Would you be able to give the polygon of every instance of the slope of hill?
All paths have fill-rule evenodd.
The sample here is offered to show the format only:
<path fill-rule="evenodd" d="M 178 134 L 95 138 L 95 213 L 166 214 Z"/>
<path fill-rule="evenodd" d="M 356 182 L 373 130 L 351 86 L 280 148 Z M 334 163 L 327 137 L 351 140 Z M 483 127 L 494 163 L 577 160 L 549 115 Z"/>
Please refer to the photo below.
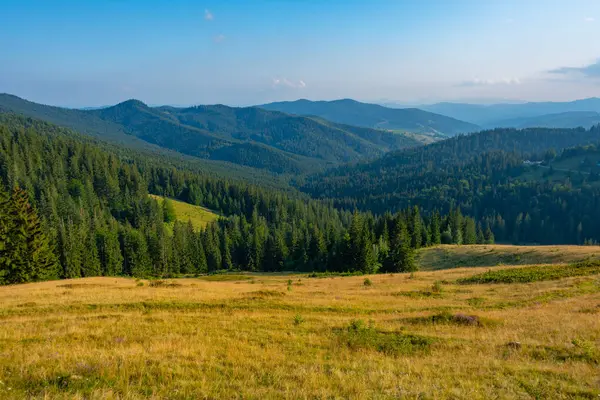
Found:
<path fill-rule="evenodd" d="M 460 133 L 466 133 L 475 131 L 479 129 L 476 125 L 455 119 L 414 108 L 406 109 L 393 109 L 374 104 L 363 103 L 349 99 L 330 101 L 311 101 L 302 99 L 297 101 L 272 103 L 260 106 L 261 108 L 299 115 L 311 115 L 320 117 L 331 121 L 358 126 L 391 130 L 413 132 L 431 135 L 440 134 L 447 136 L 453 136 Z"/>
<path fill-rule="evenodd" d="M 421 270 L 434 270 L 469 267 L 492 267 L 502 265 L 558 264 L 572 263 L 587 260 L 600 260 L 600 246 L 567 246 L 563 245 L 543 246 L 528 246 L 496 245 L 442 245 L 421 249 L 418 254 L 418 262 Z"/>
<path fill-rule="evenodd" d="M 514 154 L 516 163 L 521 166 L 523 156 L 534 153 L 540 153 L 550 149 L 559 149 L 586 144 L 592 144 L 600 141 L 600 127 L 589 130 L 581 129 L 552 129 L 533 128 L 524 130 L 508 129 L 498 129 L 452 138 L 426 146 L 392 152 L 377 160 L 352 166 L 343 166 L 310 176 L 306 180 L 304 190 L 329 198 L 389 196 L 400 191 L 409 190 L 401 184 L 407 184 L 408 180 L 419 179 L 428 174 L 452 173 L 454 169 L 466 166 L 482 155 L 494 156 L 495 152 L 506 152 L 507 156 Z M 490 171 L 496 169 L 504 169 L 507 161 L 496 160 L 498 164 L 483 165 Z"/>
<path fill-rule="evenodd" d="M 315 197 L 331 199 L 337 207 L 349 210 L 358 209 L 381 213 L 402 209 L 416 204 L 428 214 L 437 210 L 444 212 L 459 208 L 467 215 L 474 217 L 484 229 L 489 226 L 499 242 L 552 244 L 556 243 L 581 244 L 586 240 L 600 234 L 600 225 L 590 222 L 600 218 L 598 173 L 574 173 L 556 181 L 547 176 L 553 171 L 548 167 L 536 177 L 531 176 L 536 167 L 524 162 L 532 159 L 541 161 L 549 150 L 600 142 L 600 126 L 589 129 L 498 129 L 449 139 L 419 148 L 393 152 L 375 161 L 349 166 L 344 166 L 310 176 L 296 183 L 299 188 Z M 591 163 L 599 162 L 596 158 L 590 157 Z"/>
<path fill-rule="evenodd" d="M 539 127 L 554 128 L 570 128 L 583 127 L 587 129 L 595 125 L 600 124 L 600 113 L 593 111 L 572 111 L 555 114 L 549 114 L 533 117 L 519 118 L 501 121 L 495 123 L 497 127 L 510 127 L 522 129 L 525 128 Z"/>
<path fill-rule="evenodd" d="M 557 114 L 569 112 L 600 112 L 600 98 L 590 98 L 567 102 L 533 102 L 518 104 L 500 104 L 486 105 L 455 103 L 439 103 L 431 105 L 423 105 L 418 107 L 424 110 L 444 115 L 473 123 L 488 128 L 498 127 L 502 121 L 546 115 L 551 114 Z"/>
<path fill-rule="evenodd" d="M 152 108 L 137 100 L 130 100 L 111 107 L 94 110 L 71 110 L 32 103 L 11 95 L 0 95 L 0 110 L 13 112 L 65 126 L 87 134 L 137 147 L 155 145 L 196 157 L 224 161 L 280 173 L 298 173 L 341 163 L 379 156 L 390 150 L 419 145 L 419 141 L 412 138 L 379 130 L 353 127 L 310 118 L 253 108 L 233 108 L 220 105 L 185 108 L 165 107 Z"/>
<path fill-rule="evenodd" d="M 210 223 L 216 221 L 219 217 L 219 215 L 212 211 L 204 207 L 194 205 L 175 199 L 168 199 L 170 200 L 174 210 L 176 219 L 183 223 L 191 222 L 195 230 L 199 231 L 204 228 Z M 150 197 L 157 201 L 162 206 L 165 197 L 151 194 Z M 173 222 L 167 224 L 168 228 L 172 233 L 173 226 Z"/>

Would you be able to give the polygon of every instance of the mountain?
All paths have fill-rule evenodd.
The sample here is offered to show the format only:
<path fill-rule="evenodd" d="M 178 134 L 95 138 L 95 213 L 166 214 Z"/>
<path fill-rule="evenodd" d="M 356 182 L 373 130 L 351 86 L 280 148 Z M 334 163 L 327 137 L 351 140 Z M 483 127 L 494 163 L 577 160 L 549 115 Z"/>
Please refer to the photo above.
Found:
<path fill-rule="evenodd" d="M 590 98 L 567 102 L 532 102 L 520 104 L 502 104 L 484 105 L 457 103 L 439 103 L 431 105 L 423 105 L 418 107 L 424 110 L 440 114 L 470 122 L 488 128 L 497 127 L 502 121 L 541 116 L 551 114 L 557 114 L 571 112 L 600 112 L 600 98 Z"/>
<path fill-rule="evenodd" d="M 567 112 L 555 114 L 549 114 L 533 117 L 511 119 L 498 122 L 496 127 L 512 127 L 521 129 L 524 128 L 538 127 L 557 128 L 573 128 L 580 127 L 589 128 L 600 123 L 600 113 L 593 111 L 573 111 L 571 112 Z"/>
<path fill-rule="evenodd" d="M 480 129 L 476 125 L 455 119 L 414 108 L 402 109 L 393 109 L 374 104 L 363 103 L 349 99 L 330 101 L 311 101 L 302 99 L 297 101 L 272 103 L 259 106 L 264 109 L 284 112 L 289 114 L 317 116 L 335 122 L 365 127 L 399 131 L 405 131 L 433 135 L 453 136 L 457 134 L 472 132 Z"/>
<path fill-rule="evenodd" d="M 596 150 L 600 142 L 600 125 L 589 129 L 498 129 L 452 138 L 426 146 L 389 153 L 380 159 L 351 166 L 343 166 L 307 177 L 295 183 L 301 190 L 316 198 L 329 199 L 336 207 L 347 210 L 367 210 L 379 215 L 409 207 L 417 206 L 425 216 L 437 212 L 468 215 L 480 223 L 483 230 L 491 229 L 498 241 L 506 243 L 541 243 L 545 244 L 562 242 L 581 243 L 598 234 L 596 218 L 600 218 L 598 203 L 600 196 L 600 159 Z M 445 231 L 443 242 L 461 242 L 461 222 L 458 216 L 456 224 Z M 585 146 L 578 150 L 567 150 L 574 146 Z M 549 161 L 554 159 L 558 161 L 547 166 Z"/>
<path fill-rule="evenodd" d="M 445 202 L 455 200 L 464 192 L 480 191 L 494 187 L 488 180 L 498 170 L 505 176 L 508 166 L 521 166 L 524 160 L 530 157 L 534 157 L 551 149 L 558 150 L 570 147 L 600 142 L 600 127 L 595 127 L 589 130 L 581 128 L 573 129 L 557 129 L 537 128 L 520 130 L 512 129 L 498 129 L 460 136 L 418 148 L 391 152 L 379 159 L 350 166 L 346 165 L 308 176 L 299 185 L 300 189 L 314 196 L 335 199 L 342 207 L 368 209 L 378 213 L 401 208 L 412 203 L 416 199 L 420 199 L 429 205 L 433 205 L 439 191 L 453 191 L 452 195 L 444 195 Z M 462 181 L 466 171 L 474 171 L 475 181 L 468 183 Z"/>
<path fill-rule="evenodd" d="M 202 106 L 185 108 L 169 107 L 150 107 L 138 100 L 129 100 L 114 106 L 91 110 L 75 110 L 36 104 L 11 95 L 0 95 L 0 111 L 13 112 L 68 127 L 83 133 L 134 147 L 144 147 L 150 144 L 199 158 L 223 161 L 279 173 L 299 173 L 363 159 L 375 158 L 391 150 L 420 145 L 419 141 L 411 137 L 374 129 L 339 124 L 316 118 L 289 115 L 284 113 L 256 108 L 234 108 L 221 105 Z"/>

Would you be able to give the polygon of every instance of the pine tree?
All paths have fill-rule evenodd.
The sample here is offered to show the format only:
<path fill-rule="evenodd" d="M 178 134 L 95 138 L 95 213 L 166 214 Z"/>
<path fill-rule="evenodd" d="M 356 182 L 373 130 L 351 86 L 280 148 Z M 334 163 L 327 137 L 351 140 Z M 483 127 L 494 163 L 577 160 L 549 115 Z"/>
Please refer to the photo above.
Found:
<path fill-rule="evenodd" d="M 162 206 L 163 212 L 164 222 L 168 223 L 173 222 L 176 220 L 176 215 L 173 203 L 170 199 L 166 198 L 162 201 Z"/>
<path fill-rule="evenodd" d="M 481 224 L 481 222 L 478 222 L 477 225 L 476 233 L 477 239 L 477 244 L 485 244 L 485 238 L 483 230 Z"/>
<path fill-rule="evenodd" d="M 438 211 L 434 211 L 431 222 L 430 227 L 431 244 L 433 245 L 437 245 L 441 244 L 441 225 L 440 216 Z"/>
<path fill-rule="evenodd" d="M 233 264 L 231 252 L 231 242 L 228 235 L 227 230 L 223 227 L 220 242 L 222 258 L 222 263 L 221 268 L 225 270 L 233 270 Z"/>
<path fill-rule="evenodd" d="M 400 272 L 415 271 L 417 267 L 414 260 L 415 252 L 411 245 L 411 238 L 408 232 L 407 226 L 402 222 L 398 227 L 398 232 L 391 245 L 391 249 L 388 257 L 385 261 L 383 267 L 386 272 Z"/>
<path fill-rule="evenodd" d="M 7 233 L 1 233 L 5 238 L 3 246 L 4 250 L 0 255 L 5 268 L 2 280 L 8 283 L 20 283 L 58 278 L 56 257 L 53 253 L 36 212 L 29 203 L 27 193 L 16 186 L 9 201 L 4 200 L 3 204 L 8 205 L 8 216 L 3 219 L 9 219 L 8 225 L 9 229 Z"/>
<path fill-rule="evenodd" d="M 2 182 L 0 180 L 0 284 L 8 283 L 6 280 L 10 270 L 12 269 L 12 239 L 11 235 L 15 227 L 14 222 L 9 213 L 11 205 L 10 200 L 4 189 Z"/>
<path fill-rule="evenodd" d="M 147 249 L 147 244 L 145 239 L 141 232 L 132 228 L 126 228 L 122 233 L 121 237 L 124 259 L 123 264 L 125 273 L 132 276 L 141 277 L 148 276 L 151 271 L 151 264 Z"/>
<path fill-rule="evenodd" d="M 475 222 L 473 218 L 467 217 L 465 219 L 464 226 L 463 243 L 466 244 L 475 244 L 477 241 L 477 235 Z"/>
<path fill-rule="evenodd" d="M 116 226 L 111 229 L 101 229 L 96 232 L 96 246 L 98 250 L 98 256 L 102 273 L 105 276 L 112 276 L 119 275 L 122 271 L 123 258 L 121 252 L 119 244 L 118 235 L 116 231 Z"/>
<path fill-rule="evenodd" d="M 411 247 L 417 249 L 421 247 L 422 239 L 422 232 L 421 234 L 422 227 L 422 223 L 419 208 L 416 206 L 414 206 L 410 217 L 411 221 L 410 225 Z"/>
<path fill-rule="evenodd" d="M 495 243 L 495 239 L 494 234 L 491 229 L 489 225 L 488 223 L 484 235 L 486 244 L 493 244 Z"/>

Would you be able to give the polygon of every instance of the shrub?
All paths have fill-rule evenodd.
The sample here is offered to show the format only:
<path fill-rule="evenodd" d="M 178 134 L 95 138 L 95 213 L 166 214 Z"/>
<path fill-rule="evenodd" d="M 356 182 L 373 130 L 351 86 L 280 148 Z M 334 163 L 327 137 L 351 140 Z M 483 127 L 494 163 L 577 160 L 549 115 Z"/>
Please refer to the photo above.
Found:
<path fill-rule="evenodd" d="M 294 318 L 294 325 L 298 326 L 304 322 L 305 321 L 303 317 L 299 314 L 296 314 Z"/>
<path fill-rule="evenodd" d="M 434 293 L 438 293 L 436 294 L 442 293 L 443 289 L 442 284 L 440 281 L 435 281 L 431 288 L 431 292 Z"/>
<path fill-rule="evenodd" d="M 428 316 L 404 319 L 403 322 L 414 324 L 436 324 L 449 325 L 472 326 L 480 326 L 478 327 L 493 325 L 495 322 L 491 320 L 481 318 L 475 315 L 469 315 L 460 313 L 454 314 L 447 312 L 441 312 L 443 313 Z"/>
<path fill-rule="evenodd" d="M 181 286 L 181 284 L 174 282 L 170 282 L 166 280 L 152 280 L 148 283 L 150 287 L 161 287 L 165 288 L 172 287 L 177 287 Z"/>
<path fill-rule="evenodd" d="M 368 287 L 373 285 L 372 281 L 368 278 L 365 278 L 363 282 L 363 285 L 367 287 Z"/>
<path fill-rule="evenodd" d="M 429 338 L 420 336 L 401 333 L 389 332 L 381 332 L 376 330 L 372 322 L 367 325 L 363 320 L 352 320 L 347 328 L 338 330 L 338 336 L 340 341 L 351 349 L 356 350 L 364 349 L 377 351 L 389 355 L 408 355 L 416 352 L 428 350 L 433 340 Z"/>
<path fill-rule="evenodd" d="M 456 282 L 460 284 L 477 284 L 500 283 L 525 283 L 539 281 L 554 280 L 568 277 L 592 275 L 600 273 L 600 261 L 585 261 L 568 265 L 544 265 L 520 268 L 502 269 L 494 271 L 490 270 L 484 273 L 474 275 L 470 277 L 460 279 Z"/>

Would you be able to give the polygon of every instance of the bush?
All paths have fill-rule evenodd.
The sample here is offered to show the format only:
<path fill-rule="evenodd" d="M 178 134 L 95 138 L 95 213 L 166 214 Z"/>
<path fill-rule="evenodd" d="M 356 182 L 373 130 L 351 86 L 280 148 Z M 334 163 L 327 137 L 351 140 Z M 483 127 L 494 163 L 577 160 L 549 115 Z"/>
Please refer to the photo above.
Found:
<path fill-rule="evenodd" d="M 368 287 L 373 285 L 372 281 L 368 278 L 365 278 L 363 282 L 363 285 L 367 287 Z"/>
<path fill-rule="evenodd" d="M 341 342 L 353 350 L 365 349 L 378 351 L 388 355 L 408 355 L 416 352 L 428 350 L 433 340 L 429 338 L 420 336 L 400 333 L 388 332 L 378 332 L 371 321 L 368 325 L 362 320 L 352 320 L 347 328 L 338 330 L 338 336 Z"/>
<path fill-rule="evenodd" d="M 303 317 L 299 314 L 296 314 L 294 318 L 294 325 L 298 326 L 304 322 L 305 321 Z"/>
<path fill-rule="evenodd" d="M 161 287 L 165 288 L 172 287 L 178 287 L 182 285 L 180 284 L 175 282 L 171 282 L 164 280 L 152 280 L 148 283 L 150 287 Z"/>
<path fill-rule="evenodd" d="M 477 274 L 470 277 L 460 279 L 456 282 L 460 284 L 477 284 L 500 283 L 526 283 L 538 281 L 554 280 L 568 277 L 593 275 L 600 273 L 600 261 L 585 261 L 568 265 L 544 265 L 520 268 L 503 269 L 491 271 L 491 270 L 481 274 Z"/>

